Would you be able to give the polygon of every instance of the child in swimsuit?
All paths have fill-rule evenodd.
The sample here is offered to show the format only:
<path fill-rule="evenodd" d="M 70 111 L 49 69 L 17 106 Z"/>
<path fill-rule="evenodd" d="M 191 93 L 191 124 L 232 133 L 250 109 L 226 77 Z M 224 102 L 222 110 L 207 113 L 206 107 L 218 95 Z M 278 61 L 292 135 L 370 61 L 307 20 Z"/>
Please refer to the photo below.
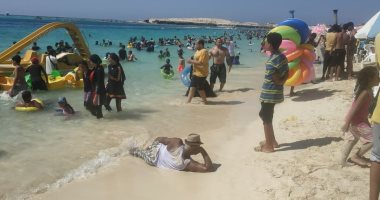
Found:
<path fill-rule="evenodd" d="M 166 59 L 166 64 L 161 67 L 160 69 L 164 69 L 163 70 L 165 74 L 170 74 L 170 73 L 173 68 L 171 64 L 170 63 L 170 59 Z"/>
<path fill-rule="evenodd" d="M 75 112 L 71 105 L 69 104 L 68 103 L 65 97 L 60 97 L 58 100 L 58 104 L 60 108 L 55 111 L 60 112 L 65 116 L 70 116 L 74 114 L 75 114 Z"/>
<path fill-rule="evenodd" d="M 32 96 L 30 91 L 26 90 L 21 93 L 23 101 L 23 103 L 19 103 L 15 106 L 18 107 L 35 107 L 40 110 L 40 109 L 44 109 L 43 108 L 42 104 L 35 100 L 32 100 Z"/>

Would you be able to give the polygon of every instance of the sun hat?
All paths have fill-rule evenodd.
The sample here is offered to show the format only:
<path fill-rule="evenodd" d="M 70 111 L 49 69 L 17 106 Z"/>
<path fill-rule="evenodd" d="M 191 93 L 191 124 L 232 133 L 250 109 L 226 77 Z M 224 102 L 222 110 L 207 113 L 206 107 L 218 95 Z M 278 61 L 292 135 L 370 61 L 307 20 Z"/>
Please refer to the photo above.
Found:
<path fill-rule="evenodd" d="M 190 134 L 189 134 L 185 140 L 185 142 L 186 144 L 191 146 L 194 145 L 199 145 L 203 144 L 200 139 L 200 135 L 192 133 Z"/>

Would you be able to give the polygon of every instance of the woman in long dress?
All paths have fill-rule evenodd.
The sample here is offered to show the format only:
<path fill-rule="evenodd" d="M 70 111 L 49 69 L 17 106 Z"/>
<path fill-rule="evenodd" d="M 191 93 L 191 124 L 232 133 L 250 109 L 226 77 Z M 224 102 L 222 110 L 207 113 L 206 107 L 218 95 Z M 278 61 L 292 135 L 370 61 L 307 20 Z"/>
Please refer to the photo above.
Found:
<path fill-rule="evenodd" d="M 108 111 L 112 110 L 111 106 L 110 108 L 110 103 L 112 99 L 115 99 L 116 103 L 117 112 L 118 112 L 122 111 L 121 104 L 121 100 L 126 98 L 125 92 L 123 87 L 125 79 L 125 75 L 122 67 L 120 63 L 119 62 L 119 58 L 115 53 L 111 53 L 108 58 L 109 63 L 108 68 L 108 81 L 106 89 L 107 93 L 107 102 L 105 106 Z"/>
<path fill-rule="evenodd" d="M 105 75 L 103 67 L 101 65 L 102 61 L 98 55 L 94 54 L 90 56 L 89 61 L 89 65 L 94 68 L 90 75 L 90 81 L 92 86 L 92 90 L 91 94 L 93 105 L 93 112 L 92 112 L 98 119 L 103 117 L 102 111 L 102 107 L 106 102 L 106 91 L 104 83 L 104 75 Z"/>

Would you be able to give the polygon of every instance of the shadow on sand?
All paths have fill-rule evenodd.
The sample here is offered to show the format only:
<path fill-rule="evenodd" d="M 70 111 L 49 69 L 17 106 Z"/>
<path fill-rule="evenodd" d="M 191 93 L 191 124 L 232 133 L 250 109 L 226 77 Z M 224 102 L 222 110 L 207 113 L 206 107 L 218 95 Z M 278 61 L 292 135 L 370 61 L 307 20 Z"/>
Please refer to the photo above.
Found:
<path fill-rule="evenodd" d="M 213 163 L 213 168 L 212 172 L 216 172 L 217 171 L 220 166 L 221 168 L 221 164 L 217 163 Z"/>
<path fill-rule="evenodd" d="M 292 101 L 300 102 L 301 101 L 309 101 L 321 99 L 332 96 L 334 93 L 339 92 L 341 91 L 339 90 L 328 90 L 330 89 L 324 90 L 320 90 L 317 88 L 313 88 L 315 89 L 309 89 L 301 90 L 296 92 L 296 95 L 293 99 L 292 97 Z"/>
<path fill-rule="evenodd" d="M 318 146 L 319 147 L 328 145 L 332 143 L 333 142 L 338 142 L 344 139 L 340 138 L 341 137 L 324 137 L 326 138 L 322 138 L 310 139 L 298 141 L 291 143 L 287 143 L 281 144 L 279 145 L 280 149 L 276 149 L 277 152 L 282 151 L 297 150 L 306 149 L 310 147 Z"/>
<path fill-rule="evenodd" d="M 222 91 L 228 93 L 241 92 L 247 92 L 252 90 L 256 90 L 253 88 L 238 88 L 240 89 L 226 90 Z"/>

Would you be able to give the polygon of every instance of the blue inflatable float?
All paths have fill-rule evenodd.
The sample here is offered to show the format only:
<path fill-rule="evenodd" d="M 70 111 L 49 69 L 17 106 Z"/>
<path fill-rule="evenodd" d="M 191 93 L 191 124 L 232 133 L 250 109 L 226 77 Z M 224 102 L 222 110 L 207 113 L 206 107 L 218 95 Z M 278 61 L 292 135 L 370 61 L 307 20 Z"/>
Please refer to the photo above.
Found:
<path fill-rule="evenodd" d="M 308 38 L 310 33 L 308 25 L 303 21 L 299 19 L 294 18 L 290 18 L 286 20 L 278 24 L 278 25 L 289 26 L 297 30 L 301 37 L 301 43 L 305 43 Z"/>
<path fill-rule="evenodd" d="M 190 81 L 191 83 L 190 76 L 191 68 L 190 66 L 186 66 L 183 70 L 181 74 L 181 80 L 185 87 L 190 87 Z"/>

